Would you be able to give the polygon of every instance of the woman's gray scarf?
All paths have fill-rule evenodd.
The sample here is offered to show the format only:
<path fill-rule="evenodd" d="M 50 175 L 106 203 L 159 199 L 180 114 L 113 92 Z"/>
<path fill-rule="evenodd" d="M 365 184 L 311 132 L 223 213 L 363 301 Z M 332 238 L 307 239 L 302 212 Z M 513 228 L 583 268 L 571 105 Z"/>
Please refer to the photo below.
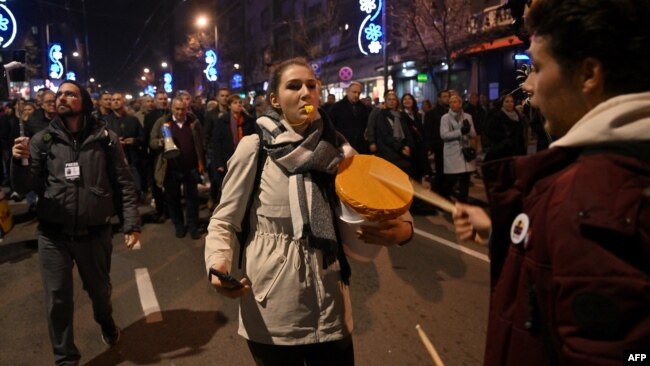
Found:
<path fill-rule="evenodd" d="M 511 111 L 507 111 L 506 109 L 502 107 L 502 111 L 507 117 L 513 121 L 518 122 L 519 120 L 519 115 L 515 110 Z"/>
<path fill-rule="evenodd" d="M 333 185 L 333 179 L 339 164 L 344 158 L 343 145 L 348 143 L 334 128 L 329 121 L 319 118 L 311 122 L 304 134 L 304 136 L 286 128 L 281 122 L 282 118 L 277 112 L 269 108 L 257 121 L 263 132 L 269 157 L 289 176 L 289 195 L 294 237 L 300 239 L 306 239 L 310 247 L 320 249 L 323 253 L 325 267 L 337 260 L 339 245 L 336 236 L 330 200 L 334 197 L 327 197 L 335 192 L 328 188 L 328 184 Z"/>
<path fill-rule="evenodd" d="M 462 123 L 462 121 L 464 113 L 463 111 L 455 112 L 453 110 L 449 109 L 448 114 L 458 123 Z"/>
<path fill-rule="evenodd" d="M 463 111 L 455 112 L 453 110 L 449 109 L 448 113 L 457 124 L 458 122 L 458 128 L 462 128 L 463 120 L 465 119 Z M 469 136 L 467 135 L 461 135 L 460 139 L 461 145 L 465 147 L 468 146 L 469 140 Z"/>
<path fill-rule="evenodd" d="M 402 127 L 401 120 L 401 115 L 398 111 L 390 110 L 390 116 L 388 117 L 389 123 L 390 123 L 393 130 L 393 136 L 397 141 L 401 141 L 405 139 L 405 135 Z M 392 119 L 389 117 L 392 116 Z"/>

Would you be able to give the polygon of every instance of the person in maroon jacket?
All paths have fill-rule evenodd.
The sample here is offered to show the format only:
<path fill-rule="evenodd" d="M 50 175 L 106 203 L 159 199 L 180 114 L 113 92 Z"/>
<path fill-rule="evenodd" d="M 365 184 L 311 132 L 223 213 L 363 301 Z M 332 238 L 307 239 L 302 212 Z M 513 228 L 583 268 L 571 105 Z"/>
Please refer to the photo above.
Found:
<path fill-rule="evenodd" d="M 548 149 L 535 155 L 498 160 L 484 165 L 483 172 L 490 207 L 490 218 L 478 207 L 458 204 L 454 217 L 457 234 L 461 240 L 489 241 L 491 265 L 491 298 L 484 365 L 622 365 L 628 351 L 646 349 L 650 343 L 650 159 L 650 49 L 650 26 L 650 2 L 646 0 L 536 0 L 529 10 L 525 21 L 532 35 L 530 48 L 533 70 L 524 84 L 524 89 L 531 94 L 531 103 L 546 117 L 546 128 L 551 136 L 561 136 Z"/>

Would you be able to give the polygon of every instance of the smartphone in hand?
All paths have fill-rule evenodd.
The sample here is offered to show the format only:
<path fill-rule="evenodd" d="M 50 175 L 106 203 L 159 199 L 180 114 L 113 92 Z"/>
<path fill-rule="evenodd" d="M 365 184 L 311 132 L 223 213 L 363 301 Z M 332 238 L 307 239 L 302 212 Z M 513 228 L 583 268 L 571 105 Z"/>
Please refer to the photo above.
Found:
<path fill-rule="evenodd" d="M 222 282 L 223 287 L 231 289 L 239 289 L 243 287 L 242 283 L 240 281 L 228 274 L 217 270 L 213 268 L 210 268 L 209 272 L 210 274 L 209 279 L 211 283 L 212 276 L 216 276 Z"/>

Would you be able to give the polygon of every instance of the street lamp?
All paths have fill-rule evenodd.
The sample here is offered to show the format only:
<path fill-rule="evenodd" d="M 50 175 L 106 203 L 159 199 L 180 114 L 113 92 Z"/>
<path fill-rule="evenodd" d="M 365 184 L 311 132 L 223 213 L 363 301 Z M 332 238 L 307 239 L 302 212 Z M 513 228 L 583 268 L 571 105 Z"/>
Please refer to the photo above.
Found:
<path fill-rule="evenodd" d="M 148 68 L 144 68 L 143 71 L 145 74 L 149 73 L 150 71 L 150 69 Z"/>
<path fill-rule="evenodd" d="M 197 27 L 202 29 L 206 27 L 209 23 L 208 19 L 205 15 L 201 15 L 196 18 L 196 19 L 195 23 Z M 218 47 L 218 30 L 216 20 L 214 22 L 214 36 L 215 52 L 217 51 Z"/>
<path fill-rule="evenodd" d="M 196 18 L 196 25 L 200 28 L 201 28 L 205 27 L 208 23 L 208 20 L 206 16 L 202 15 Z"/>
<path fill-rule="evenodd" d="M 95 79 L 91 77 L 89 80 L 90 83 L 94 83 L 95 81 Z"/>
<path fill-rule="evenodd" d="M 168 66 L 167 62 L 162 62 L 161 65 L 162 68 L 167 68 Z"/>
<path fill-rule="evenodd" d="M 73 57 L 79 57 L 80 54 L 78 53 L 80 52 L 74 51 L 72 54 Z"/>

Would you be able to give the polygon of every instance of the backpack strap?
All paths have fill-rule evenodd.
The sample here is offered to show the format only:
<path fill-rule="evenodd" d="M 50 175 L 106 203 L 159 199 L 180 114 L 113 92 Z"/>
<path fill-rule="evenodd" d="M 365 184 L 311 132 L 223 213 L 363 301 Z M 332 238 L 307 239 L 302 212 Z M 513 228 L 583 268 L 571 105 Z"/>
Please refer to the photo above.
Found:
<path fill-rule="evenodd" d="M 238 265 L 241 270 L 242 266 L 245 249 L 247 239 L 250 233 L 250 215 L 254 198 L 259 188 L 261 180 L 261 176 L 264 165 L 268 155 L 266 148 L 266 141 L 264 138 L 262 129 L 256 124 L 256 132 L 259 138 L 257 153 L 257 160 L 255 176 L 252 192 L 248 199 L 244 216 L 241 226 L 241 231 L 235 234 L 240 244 L 239 260 Z"/>

